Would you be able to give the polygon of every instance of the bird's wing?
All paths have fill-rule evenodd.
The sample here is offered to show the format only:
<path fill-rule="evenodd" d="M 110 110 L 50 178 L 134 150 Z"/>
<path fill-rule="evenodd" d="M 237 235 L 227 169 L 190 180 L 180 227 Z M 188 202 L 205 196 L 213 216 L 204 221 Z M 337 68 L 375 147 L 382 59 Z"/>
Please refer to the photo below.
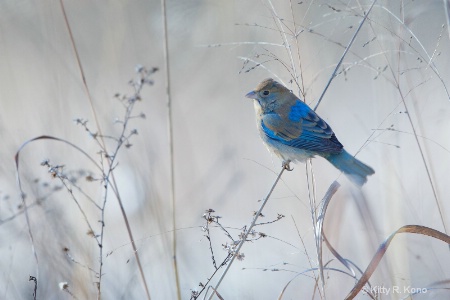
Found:
<path fill-rule="evenodd" d="M 266 114 L 262 117 L 261 126 L 264 133 L 270 138 L 279 141 L 286 145 L 297 148 L 315 152 L 336 153 L 341 152 L 343 146 L 337 139 L 330 126 L 305 104 L 299 100 L 290 109 L 286 116 L 281 116 L 275 113 Z"/>

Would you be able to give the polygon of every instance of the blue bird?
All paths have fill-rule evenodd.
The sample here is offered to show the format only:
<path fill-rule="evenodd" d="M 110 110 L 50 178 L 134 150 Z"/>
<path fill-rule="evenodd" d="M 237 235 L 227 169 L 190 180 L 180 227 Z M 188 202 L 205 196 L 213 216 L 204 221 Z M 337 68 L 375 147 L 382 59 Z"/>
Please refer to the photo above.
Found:
<path fill-rule="evenodd" d="M 245 96 L 254 100 L 257 125 L 262 139 L 268 148 L 283 160 L 283 166 L 288 166 L 290 162 L 298 161 L 302 162 L 317 155 L 326 159 L 334 166 L 345 174 L 351 181 L 360 186 L 367 182 L 367 176 L 374 174 L 374 170 L 354 157 L 344 150 L 343 146 L 338 140 L 330 126 L 322 119 L 307 105 L 284 86 L 270 78 L 263 81 L 252 91 Z"/>

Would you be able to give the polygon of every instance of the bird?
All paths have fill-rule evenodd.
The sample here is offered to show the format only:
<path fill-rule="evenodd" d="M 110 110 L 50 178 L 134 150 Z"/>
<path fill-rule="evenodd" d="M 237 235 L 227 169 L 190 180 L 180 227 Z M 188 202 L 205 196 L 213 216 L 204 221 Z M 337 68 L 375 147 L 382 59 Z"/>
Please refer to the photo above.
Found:
<path fill-rule="evenodd" d="M 361 187 L 367 182 L 367 177 L 375 173 L 373 169 L 348 153 L 339 141 L 332 129 L 320 116 L 298 97 L 282 84 L 269 77 L 259 83 L 257 87 L 244 96 L 254 100 L 257 126 L 261 138 L 269 150 L 282 159 L 282 165 L 290 171 L 289 162 L 302 162 L 317 155 L 326 159 L 335 167 L 346 175 L 352 182 Z"/>

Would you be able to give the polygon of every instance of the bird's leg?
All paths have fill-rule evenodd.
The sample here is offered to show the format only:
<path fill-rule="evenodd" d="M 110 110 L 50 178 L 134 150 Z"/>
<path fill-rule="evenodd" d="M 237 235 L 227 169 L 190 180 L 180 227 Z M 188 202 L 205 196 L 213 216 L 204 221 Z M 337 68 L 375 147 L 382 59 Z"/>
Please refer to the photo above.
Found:
<path fill-rule="evenodd" d="M 284 160 L 282 163 L 282 167 L 288 171 L 292 171 L 294 169 L 290 167 L 290 162 L 292 161 L 288 160 Z"/>

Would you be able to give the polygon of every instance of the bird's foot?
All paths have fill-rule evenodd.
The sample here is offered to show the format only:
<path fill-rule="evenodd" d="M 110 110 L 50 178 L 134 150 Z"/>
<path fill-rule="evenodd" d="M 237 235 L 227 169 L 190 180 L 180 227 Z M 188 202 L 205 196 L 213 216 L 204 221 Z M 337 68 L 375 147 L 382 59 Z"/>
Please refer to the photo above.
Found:
<path fill-rule="evenodd" d="M 286 160 L 282 162 L 282 166 L 285 170 L 290 171 L 291 171 L 294 169 L 290 167 L 290 162 L 292 161 L 288 160 Z"/>

